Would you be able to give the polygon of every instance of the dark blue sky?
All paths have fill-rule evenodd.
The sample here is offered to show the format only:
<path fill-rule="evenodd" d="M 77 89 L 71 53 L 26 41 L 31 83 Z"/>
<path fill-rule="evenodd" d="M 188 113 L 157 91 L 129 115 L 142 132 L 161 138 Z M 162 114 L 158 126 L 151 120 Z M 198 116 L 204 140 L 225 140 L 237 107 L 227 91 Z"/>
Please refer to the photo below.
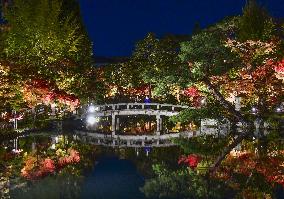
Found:
<path fill-rule="evenodd" d="M 136 42 L 144 37 L 149 32 L 155 32 L 159 37 L 167 33 L 180 34 L 190 34 L 196 21 L 200 22 L 201 26 L 205 27 L 222 19 L 226 16 L 236 15 L 240 14 L 245 4 L 246 0 L 80 0 L 81 11 L 86 28 L 93 43 L 94 53 L 97 56 L 126 56 L 130 55 Z M 258 0 L 262 5 L 266 7 L 270 14 L 276 17 L 284 17 L 284 0 Z"/>

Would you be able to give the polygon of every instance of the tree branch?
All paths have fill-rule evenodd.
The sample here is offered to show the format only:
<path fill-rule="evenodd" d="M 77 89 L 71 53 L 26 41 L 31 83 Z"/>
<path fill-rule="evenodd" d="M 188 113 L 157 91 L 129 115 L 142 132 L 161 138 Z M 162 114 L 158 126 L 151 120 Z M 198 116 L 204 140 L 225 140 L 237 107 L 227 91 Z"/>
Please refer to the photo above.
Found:
<path fill-rule="evenodd" d="M 244 138 L 245 138 L 248 133 L 248 131 L 245 133 L 243 133 L 236 138 L 233 142 L 222 151 L 221 155 L 219 155 L 214 164 L 210 167 L 209 172 L 210 173 L 214 173 L 221 163 L 230 152 L 233 149 L 240 143 L 241 143 Z"/>
<path fill-rule="evenodd" d="M 250 121 L 246 120 L 240 112 L 236 110 L 235 109 L 231 103 L 226 100 L 225 99 L 224 97 L 210 81 L 208 78 L 204 78 L 203 81 L 208 87 L 209 89 L 221 104 L 236 118 L 246 127 L 246 131 L 241 133 L 242 134 L 238 135 L 234 141 L 226 147 L 218 157 L 215 162 L 209 170 L 210 173 L 215 172 L 221 163 L 230 152 L 233 148 L 234 148 L 248 135 L 249 131 L 253 125 Z"/>
<path fill-rule="evenodd" d="M 226 100 L 225 99 L 223 96 L 217 89 L 210 81 L 208 78 L 204 78 L 202 81 L 204 82 L 212 93 L 217 99 L 221 104 L 222 105 L 231 113 L 232 113 L 234 117 L 238 119 L 242 124 L 246 126 L 250 126 L 252 125 L 251 122 L 247 121 L 239 111 L 236 111 L 232 104 Z"/>

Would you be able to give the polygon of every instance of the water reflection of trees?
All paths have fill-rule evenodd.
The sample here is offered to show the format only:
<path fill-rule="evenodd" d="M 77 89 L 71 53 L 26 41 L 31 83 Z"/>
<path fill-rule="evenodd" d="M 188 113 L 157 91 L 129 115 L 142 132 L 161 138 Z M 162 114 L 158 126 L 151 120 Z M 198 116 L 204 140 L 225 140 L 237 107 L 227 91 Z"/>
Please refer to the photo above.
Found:
<path fill-rule="evenodd" d="M 7 197 L 16 198 L 63 198 L 78 198 L 80 193 L 80 188 L 82 184 L 83 172 L 93 166 L 94 154 L 95 149 L 93 146 L 82 143 L 78 140 L 74 139 L 72 135 L 68 136 L 63 135 L 59 136 L 39 136 L 19 138 L 19 146 L 20 150 L 12 152 L 11 142 L 8 141 L 2 144 L 0 152 L 1 177 L 1 181 L 4 185 L 1 189 L 2 197 L 5 192 Z"/>
<path fill-rule="evenodd" d="M 183 139 L 177 141 L 186 154 L 194 154 L 200 157 L 201 160 L 196 168 L 190 166 L 190 162 L 175 170 L 169 169 L 160 165 L 155 165 L 154 170 L 156 177 L 147 181 L 142 190 L 148 197 L 167 198 L 251 198 L 275 198 L 284 192 L 284 144 L 283 135 L 277 132 L 271 132 L 267 135 L 256 138 L 255 136 L 247 136 L 235 149 L 230 152 L 213 172 L 210 167 L 215 160 L 219 155 L 228 141 L 229 143 L 234 141 L 232 137 L 223 138 L 211 136 L 197 137 L 187 140 Z"/>

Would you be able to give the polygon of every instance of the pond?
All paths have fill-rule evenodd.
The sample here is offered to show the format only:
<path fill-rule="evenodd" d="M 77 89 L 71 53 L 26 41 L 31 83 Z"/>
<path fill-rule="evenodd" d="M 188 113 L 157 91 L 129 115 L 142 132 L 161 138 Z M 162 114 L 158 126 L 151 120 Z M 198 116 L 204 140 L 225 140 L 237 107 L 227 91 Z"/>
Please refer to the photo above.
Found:
<path fill-rule="evenodd" d="M 17 199 L 30 198 L 28 199 L 37 198 L 94 198 L 98 199 L 102 198 L 107 199 L 115 198 L 120 199 L 141 199 L 146 198 L 140 189 L 145 184 L 145 179 L 153 177 L 152 165 L 159 163 L 165 164 L 173 168 L 177 168 L 177 161 L 181 151 L 178 147 L 158 148 L 145 147 L 143 148 L 124 148 L 95 146 L 81 141 L 80 137 L 71 134 L 65 135 L 52 135 L 48 133 L 39 133 L 41 134 L 31 136 L 19 137 L 13 140 L 7 140 L 2 142 L 0 155 L 1 159 L 1 180 L 0 185 L 2 198 L 8 197 Z"/>
<path fill-rule="evenodd" d="M 273 198 L 279 199 L 284 198 L 284 163 L 283 134 L 276 132 L 269 132 L 266 136 L 257 138 L 253 136 L 249 137 L 236 147 L 240 151 L 228 154 L 215 174 L 208 178 L 205 171 L 209 163 L 212 164 L 212 159 L 216 158 L 224 148 L 224 144 L 228 143 L 228 138 L 223 138 L 211 136 L 199 137 L 176 141 L 179 146 L 163 147 L 153 147 L 147 146 L 134 148 L 98 146 L 90 143 L 84 136 L 76 134 L 38 133 L 2 141 L 0 151 L 0 189 L 2 198 L 27 199 L 40 198 L 69 199 L 78 198 L 115 199 L 174 198 Z"/>

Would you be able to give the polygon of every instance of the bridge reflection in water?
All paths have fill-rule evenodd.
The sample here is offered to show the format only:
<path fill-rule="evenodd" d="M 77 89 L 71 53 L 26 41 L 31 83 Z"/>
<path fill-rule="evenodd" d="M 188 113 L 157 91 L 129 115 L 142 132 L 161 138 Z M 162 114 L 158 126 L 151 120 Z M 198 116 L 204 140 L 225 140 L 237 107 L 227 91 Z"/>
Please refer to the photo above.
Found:
<path fill-rule="evenodd" d="M 83 140 L 89 143 L 91 143 L 97 145 L 109 146 L 130 147 L 134 147 L 136 148 L 148 146 L 155 147 L 163 147 L 174 146 L 173 139 L 181 137 L 188 138 L 189 138 L 197 134 L 198 130 L 197 132 L 193 131 L 184 132 L 180 133 L 176 133 L 161 135 L 113 135 L 115 136 L 109 135 L 96 133 L 88 131 L 76 131 L 77 134 L 82 135 L 83 135 Z"/>
<path fill-rule="evenodd" d="M 79 112 L 78 116 L 81 120 L 86 121 L 88 117 L 92 117 L 105 118 L 109 121 L 110 125 L 110 129 L 111 133 L 98 133 L 98 124 L 87 124 L 86 130 L 82 131 L 77 130 L 76 132 L 81 135 L 84 135 L 84 139 L 87 141 L 97 145 L 115 146 L 124 147 L 143 147 L 148 146 L 159 147 L 172 146 L 175 144 L 171 141 L 175 138 L 182 137 L 190 137 L 195 135 L 199 132 L 189 131 L 185 132 L 169 133 L 168 129 L 164 129 L 163 120 L 169 117 L 176 115 L 181 111 L 185 109 L 191 108 L 191 107 L 180 105 L 165 104 L 153 103 L 120 103 L 118 104 L 92 105 L 88 106 L 84 106 Z M 125 135 L 124 133 L 120 134 L 121 123 L 121 119 L 126 116 L 127 118 L 131 117 L 142 116 L 140 115 L 155 117 L 155 130 L 149 135 L 148 133 L 143 135 Z"/>

